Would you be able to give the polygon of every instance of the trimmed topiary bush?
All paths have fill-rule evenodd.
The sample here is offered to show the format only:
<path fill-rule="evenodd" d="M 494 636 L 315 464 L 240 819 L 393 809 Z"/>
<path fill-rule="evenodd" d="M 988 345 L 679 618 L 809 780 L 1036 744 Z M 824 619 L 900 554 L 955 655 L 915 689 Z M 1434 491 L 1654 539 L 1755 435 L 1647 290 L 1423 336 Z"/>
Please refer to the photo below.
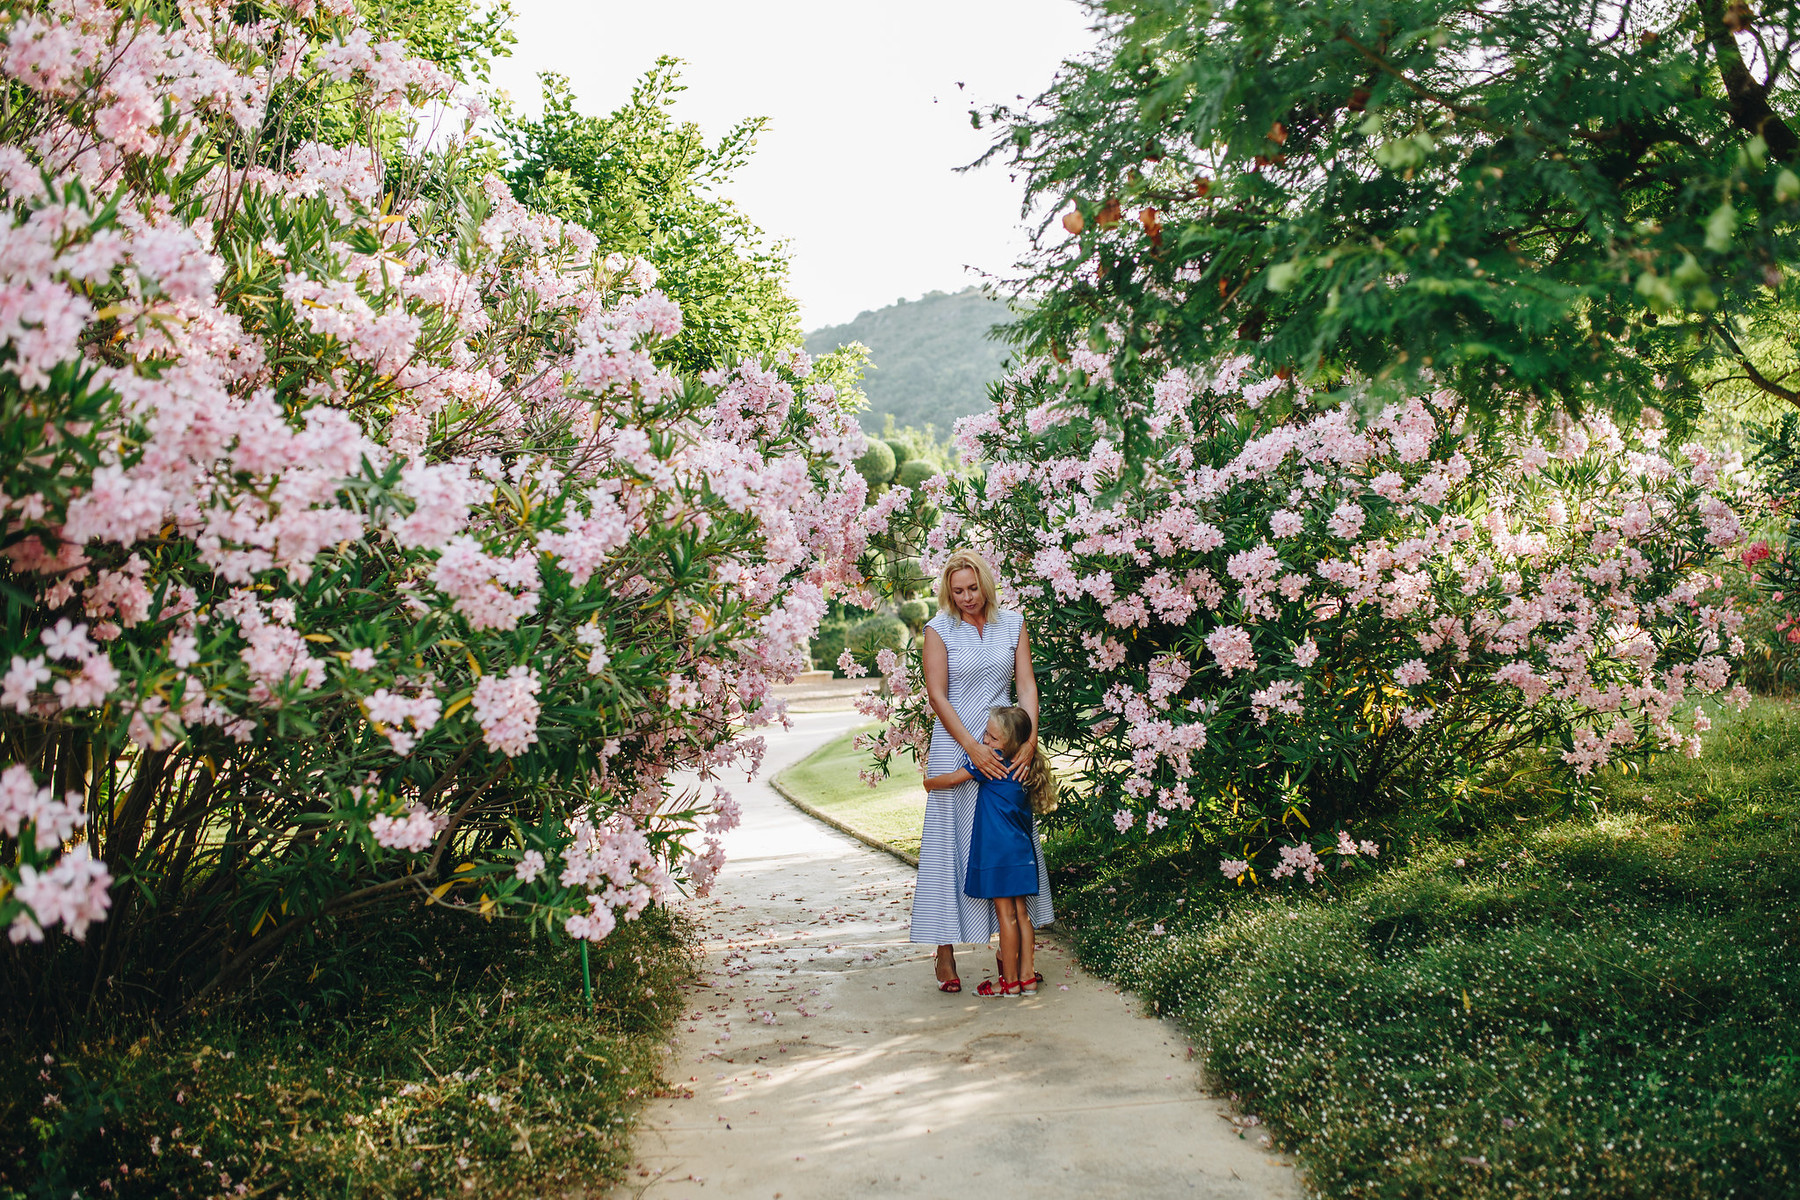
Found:
<path fill-rule="evenodd" d="M 914 459 L 912 450 L 905 441 L 898 439 L 887 439 L 885 443 L 893 453 L 897 467 L 903 466 Z"/>
<path fill-rule="evenodd" d="M 930 618 L 931 608 L 924 600 L 912 599 L 901 604 L 898 611 L 900 620 L 915 634 L 919 633 Z"/>
<path fill-rule="evenodd" d="M 939 473 L 930 463 L 922 459 L 911 459 L 902 462 L 893 480 L 897 485 L 907 487 L 916 491 L 927 480 Z"/>
<path fill-rule="evenodd" d="M 888 443 L 871 439 L 864 454 L 857 459 L 855 465 L 857 470 L 872 488 L 888 483 L 895 476 L 896 462 L 894 452 Z"/>
<path fill-rule="evenodd" d="M 846 640 L 846 645 L 855 661 L 874 671 L 876 667 L 876 655 L 883 649 L 899 652 L 907 645 L 907 627 L 901 619 L 890 615 L 876 615 L 868 618 L 851 627 Z"/>

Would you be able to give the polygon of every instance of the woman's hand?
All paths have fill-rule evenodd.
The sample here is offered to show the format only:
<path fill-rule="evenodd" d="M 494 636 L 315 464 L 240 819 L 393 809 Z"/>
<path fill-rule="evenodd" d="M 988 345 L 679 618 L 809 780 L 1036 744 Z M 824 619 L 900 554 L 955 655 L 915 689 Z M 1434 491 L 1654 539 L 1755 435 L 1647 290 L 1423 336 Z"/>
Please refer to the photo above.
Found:
<path fill-rule="evenodd" d="M 993 749 L 980 741 L 965 750 L 971 764 L 983 775 L 991 779 L 999 779 L 1007 777 L 1007 770 Z"/>
<path fill-rule="evenodd" d="M 1035 734 L 1021 745 L 1014 759 L 1014 764 L 1008 773 L 1009 777 L 1015 780 L 1023 781 L 1037 749 L 1037 738 Z"/>

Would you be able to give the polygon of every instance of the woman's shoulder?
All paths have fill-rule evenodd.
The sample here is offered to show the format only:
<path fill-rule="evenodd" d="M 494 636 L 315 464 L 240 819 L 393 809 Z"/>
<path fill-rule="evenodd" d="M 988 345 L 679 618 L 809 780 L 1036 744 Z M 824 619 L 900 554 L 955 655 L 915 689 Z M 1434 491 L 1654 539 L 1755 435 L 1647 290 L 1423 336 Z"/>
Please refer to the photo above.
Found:
<path fill-rule="evenodd" d="M 937 613 L 932 616 L 926 623 L 926 627 L 939 633 L 940 637 L 946 636 L 950 631 L 956 620 L 947 612 L 940 609 Z"/>

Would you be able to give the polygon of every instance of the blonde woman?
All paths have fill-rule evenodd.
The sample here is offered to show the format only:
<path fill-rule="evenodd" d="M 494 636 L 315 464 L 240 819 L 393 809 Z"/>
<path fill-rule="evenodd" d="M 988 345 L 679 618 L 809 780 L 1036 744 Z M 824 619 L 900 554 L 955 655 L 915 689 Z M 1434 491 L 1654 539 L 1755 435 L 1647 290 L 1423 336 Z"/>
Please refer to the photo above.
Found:
<path fill-rule="evenodd" d="M 938 613 L 926 626 L 922 656 L 926 693 L 936 717 L 925 774 L 934 777 L 956 770 L 966 758 L 974 771 L 991 779 L 1024 778 L 1037 751 L 1038 692 L 1023 615 L 999 609 L 992 568 L 980 554 L 966 550 L 953 553 L 945 563 L 938 582 Z M 936 972 L 940 991 L 954 993 L 962 990 L 954 957 L 955 943 L 987 944 L 1000 929 L 993 904 L 965 894 L 963 887 L 975 817 L 978 786 L 973 776 L 964 783 L 928 792 L 909 940 L 937 946 Z M 992 709 L 1011 706 L 1016 683 L 1017 703 L 1031 718 L 1031 734 L 1008 765 L 982 739 Z M 1048 881 L 1034 823 L 1032 838 L 1038 865 L 1038 888 L 1023 904 L 1028 920 L 1023 936 L 1054 920 Z"/>

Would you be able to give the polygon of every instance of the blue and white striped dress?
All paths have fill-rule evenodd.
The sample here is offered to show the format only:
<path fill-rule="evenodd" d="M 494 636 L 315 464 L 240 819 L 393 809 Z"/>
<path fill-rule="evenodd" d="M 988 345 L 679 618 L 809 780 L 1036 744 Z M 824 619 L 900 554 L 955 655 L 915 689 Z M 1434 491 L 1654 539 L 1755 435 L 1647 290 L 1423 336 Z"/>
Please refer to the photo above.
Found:
<path fill-rule="evenodd" d="M 978 784 L 973 779 L 955 787 L 928 793 L 911 921 L 910 942 L 926 944 L 986 943 L 999 931 L 992 901 L 965 896 L 962 889 L 975 814 Z M 973 625 L 941 611 L 928 624 L 943 640 L 947 653 L 949 702 L 968 731 L 979 738 L 992 707 L 1010 705 L 1018 640 L 1023 628 L 1022 614 L 998 612 L 978 635 Z M 960 767 L 964 752 L 939 721 L 934 724 L 926 774 L 939 775 Z M 1032 924 L 1041 928 L 1054 920 L 1047 874 L 1034 819 L 1032 836 L 1039 867 L 1039 891 L 1028 901 Z"/>

